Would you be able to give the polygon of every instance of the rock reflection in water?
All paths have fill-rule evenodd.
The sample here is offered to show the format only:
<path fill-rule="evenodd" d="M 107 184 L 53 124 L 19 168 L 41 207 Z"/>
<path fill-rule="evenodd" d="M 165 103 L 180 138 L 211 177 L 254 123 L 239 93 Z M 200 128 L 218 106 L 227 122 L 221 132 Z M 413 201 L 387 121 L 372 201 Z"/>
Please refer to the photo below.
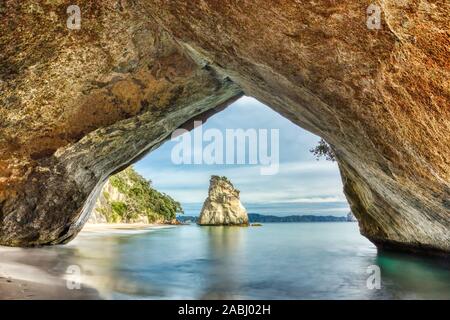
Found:
<path fill-rule="evenodd" d="M 246 232 L 245 227 L 208 226 L 204 227 L 204 231 L 207 235 L 208 253 L 211 262 L 206 270 L 207 276 L 210 280 L 206 288 L 204 294 L 200 297 L 203 299 L 229 299 L 238 298 L 239 282 L 240 272 L 242 267 L 241 264 L 245 258 L 244 249 Z"/>

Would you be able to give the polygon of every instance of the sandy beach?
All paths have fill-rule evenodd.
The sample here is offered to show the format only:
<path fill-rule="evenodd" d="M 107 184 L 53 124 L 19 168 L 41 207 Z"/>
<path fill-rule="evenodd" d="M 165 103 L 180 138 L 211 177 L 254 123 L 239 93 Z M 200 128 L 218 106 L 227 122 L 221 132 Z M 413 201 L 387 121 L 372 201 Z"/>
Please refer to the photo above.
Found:
<path fill-rule="evenodd" d="M 143 230 L 159 228 L 164 228 L 172 226 L 168 224 L 155 224 L 133 223 L 129 223 L 131 224 L 125 223 L 106 224 L 101 223 L 97 224 L 91 224 L 87 223 L 83 228 L 81 232 L 94 232 L 101 231 L 112 232 L 116 230 Z"/>
<path fill-rule="evenodd" d="M 76 300 L 80 299 L 87 300 L 96 300 L 101 299 L 96 290 L 91 288 L 86 288 L 83 290 L 72 290 L 70 291 L 61 283 L 56 282 L 52 284 L 44 284 L 32 281 L 26 281 L 15 279 L 0 277 L 0 300 L 56 300 Z"/>
<path fill-rule="evenodd" d="M 97 291 L 87 286 L 83 286 L 81 290 L 69 290 L 67 286 L 67 281 L 64 274 L 55 274 L 52 270 L 53 267 L 45 257 L 41 261 L 38 256 L 29 251 L 34 249 L 7 248 L 0 246 L 0 300 L 18 300 L 41 299 L 101 299 Z M 23 261 L 25 258 L 27 262 Z"/>
<path fill-rule="evenodd" d="M 61 260 L 66 257 L 61 255 L 57 247 L 66 249 L 69 253 L 78 251 L 77 244 L 85 237 L 108 235 L 137 234 L 155 229 L 172 227 L 171 225 L 157 224 L 86 224 L 77 238 L 67 245 L 53 247 L 29 248 L 0 247 L 0 300 L 8 300 L 49 299 L 104 299 L 97 290 L 92 288 L 89 284 L 97 281 L 101 276 L 92 276 L 86 275 L 81 289 L 75 290 L 68 289 L 68 276 L 65 272 L 65 266 L 61 266 Z M 97 254 L 104 254 L 101 251 Z"/>

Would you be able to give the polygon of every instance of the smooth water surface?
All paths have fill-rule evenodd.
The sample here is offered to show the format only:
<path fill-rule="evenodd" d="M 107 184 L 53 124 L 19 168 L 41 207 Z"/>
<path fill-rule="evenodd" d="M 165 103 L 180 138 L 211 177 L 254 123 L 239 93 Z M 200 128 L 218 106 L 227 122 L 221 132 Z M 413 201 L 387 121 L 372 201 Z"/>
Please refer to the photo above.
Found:
<path fill-rule="evenodd" d="M 267 223 L 260 227 L 201 227 L 194 225 L 154 229 L 138 232 L 128 231 L 106 232 L 82 232 L 74 242 L 64 246 L 30 249 L 4 248 L 0 250 L 0 265 L 25 264 L 38 277 L 43 277 L 39 272 L 66 279 L 69 266 L 80 266 L 83 288 L 89 287 L 97 290 L 100 298 L 141 299 L 345 299 L 450 299 L 450 273 L 447 265 L 438 261 L 405 255 L 377 254 L 376 248 L 366 239 L 359 234 L 357 223 Z M 366 282 L 369 276 L 368 267 L 378 265 L 381 270 L 381 289 L 368 289 Z"/>

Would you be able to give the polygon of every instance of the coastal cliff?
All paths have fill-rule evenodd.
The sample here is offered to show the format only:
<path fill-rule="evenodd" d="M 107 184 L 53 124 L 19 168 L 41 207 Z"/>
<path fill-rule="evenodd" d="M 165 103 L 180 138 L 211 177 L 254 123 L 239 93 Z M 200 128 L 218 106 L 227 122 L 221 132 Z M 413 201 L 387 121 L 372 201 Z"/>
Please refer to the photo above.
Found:
<path fill-rule="evenodd" d="M 198 221 L 199 225 L 248 225 L 248 218 L 246 210 L 242 204 L 239 197 L 239 190 L 235 189 L 232 183 L 225 177 L 221 177 L 213 175 L 210 180 L 210 184 L 207 198 L 204 203 Z"/>
<path fill-rule="evenodd" d="M 131 167 L 113 176 L 106 182 L 89 218 L 88 223 L 175 223 L 177 213 L 182 213 L 183 211 L 180 204 L 169 196 L 156 190 L 151 186 L 151 182 L 147 181 L 141 176 Z"/>

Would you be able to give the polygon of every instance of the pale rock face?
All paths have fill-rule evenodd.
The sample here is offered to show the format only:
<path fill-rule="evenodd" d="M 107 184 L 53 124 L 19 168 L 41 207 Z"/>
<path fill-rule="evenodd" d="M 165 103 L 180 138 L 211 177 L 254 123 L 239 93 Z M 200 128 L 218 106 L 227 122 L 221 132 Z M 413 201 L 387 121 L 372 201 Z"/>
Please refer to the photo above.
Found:
<path fill-rule="evenodd" d="M 100 195 L 97 200 L 93 209 L 90 217 L 87 223 L 107 223 L 106 217 L 101 212 L 102 208 L 106 208 L 111 201 L 117 201 L 126 202 L 126 196 L 120 192 L 117 188 L 113 187 L 108 180 L 105 184 Z"/>
<path fill-rule="evenodd" d="M 246 210 L 242 204 L 239 197 L 239 190 L 235 189 L 234 187 L 228 179 L 224 177 L 212 176 L 210 182 L 208 197 L 205 201 L 199 218 L 198 224 L 203 225 L 244 225 L 248 224 L 248 218 Z"/>
<path fill-rule="evenodd" d="M 109 214 L 110 206 L 110 202 L 126 202 L 127 196 L 120 192 L 118 189 L 111 185 L 110 181 L 108 180 L 103 187 L 102 191 L 96 202 L 91 214 L 87 223 L 96 224 L 109 223 L 109 222 L 105 214 Z M 140 215 L 135 219 L 128 221 L 119 221 L 122 223 L 141 223 L 148 224 L 149 222 L 148 218 L 144 215 Z"/>

